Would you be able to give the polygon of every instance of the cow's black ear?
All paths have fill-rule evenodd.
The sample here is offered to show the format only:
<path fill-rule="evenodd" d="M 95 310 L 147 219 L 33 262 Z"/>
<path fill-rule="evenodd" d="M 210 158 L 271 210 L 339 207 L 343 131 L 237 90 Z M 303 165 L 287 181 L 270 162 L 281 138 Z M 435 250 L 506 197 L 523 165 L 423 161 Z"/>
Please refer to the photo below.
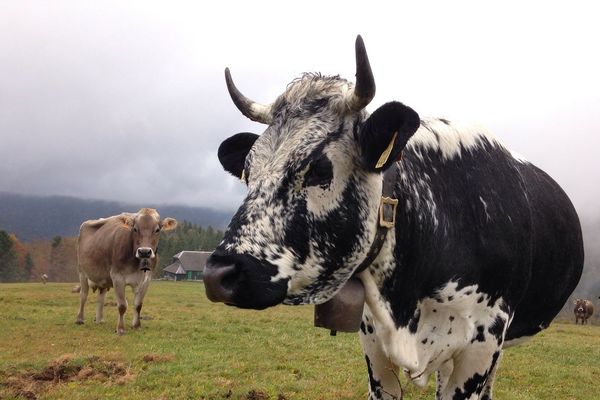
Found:
<path fill-rule="evenodd" d="M 420 123 L 419 115 L 415 111 L 399 102 L 388 102 L 373 112 L 373 113 L 365 122 L 361 128 L 358 137 L 358 141 L 361 148 L 364 163 L 367 169 L 377 172 L 382 171 L 388 168 L 400 157 L 401 153 L 410 137 L 414 134 L 419 127 Z"/>
<path fill-rule="evenodd" d="M 260 136 L 252 133 L 244 132 L 230 137 L 221 143 L 218 150 L 218 157 L 224 169 L 238 178 L 241 178 L 244 167 L 245 160 L 248 153 L 256 140 Z"/>

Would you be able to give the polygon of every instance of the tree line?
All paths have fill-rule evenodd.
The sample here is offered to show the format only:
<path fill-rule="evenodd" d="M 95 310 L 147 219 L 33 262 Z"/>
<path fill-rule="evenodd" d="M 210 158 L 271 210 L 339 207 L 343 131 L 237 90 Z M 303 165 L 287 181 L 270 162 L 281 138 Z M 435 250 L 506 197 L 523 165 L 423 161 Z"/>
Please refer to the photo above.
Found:
<path fill-rule="evenodd" d="M 34 266 L 33 258 L 30 252 L 24 252 L 16 237 L 3 230 L 0 230 L 0 282 L 10 282 L 27 281 L 31 279 Z"/>

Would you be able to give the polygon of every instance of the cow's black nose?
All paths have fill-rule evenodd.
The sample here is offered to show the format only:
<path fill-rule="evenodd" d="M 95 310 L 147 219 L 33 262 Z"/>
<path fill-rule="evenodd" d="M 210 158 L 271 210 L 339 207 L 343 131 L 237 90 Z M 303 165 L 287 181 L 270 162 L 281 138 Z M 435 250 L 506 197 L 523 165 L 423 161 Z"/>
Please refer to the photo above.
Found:
<path fill-rule="evenodd" d="M 144 259 L 145 258 L 150 258 L 152 254 L 152 249 L 150 248 L 138 248 L 137 253 L 137 257 L 140 258 Z"/>
<path fill-rule="evenodd" d="M 236 254 L 227 254 L 218 249 L 208 258 L 205 266 L 203 279 L 206 291 L 206 295 L 212 302 L 222 302 L 242 308 L 262 309 L 279 304 L 284 300 L 287 290 L 288 279 L 273 279 L 278 271 L 274 265 L 261 261 L 250 255 Z"/>
<path fill-rule="evenodd" d="M 203 279 L 208 299 L 215 302 L 233 303 L 234 291 L 233 285 L 237 279 L 236 265 L 221 265 L 213 263 L 209 260 L 204 268 Z"/>

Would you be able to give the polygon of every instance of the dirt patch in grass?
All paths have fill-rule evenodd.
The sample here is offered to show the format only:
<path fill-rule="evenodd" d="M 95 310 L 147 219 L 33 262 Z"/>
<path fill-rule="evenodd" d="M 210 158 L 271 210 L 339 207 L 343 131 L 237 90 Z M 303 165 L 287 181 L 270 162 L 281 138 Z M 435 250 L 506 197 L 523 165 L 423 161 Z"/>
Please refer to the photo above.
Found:
<path fill-rule="evenodd" d="M 269 395 L 261 391 L 254 390 L 250 390 L 243 398 L 245 400 L 269 400 L 271 399 Z M 277 400 L 287 400 L 287 398 L 282 394 L 277 395 Z"/>
<path fill-rule="evenodd" d="M 5 395 L 19 397 L 31 400 L 37 399 L 44 392 L 56 386 L 69 382 L 77 381 L 96 380 L 122 384 L 130 381 L 133 377 L 128 366 L 121 362 L 110 360 L 104 360 L 96 356 L 76 360 L 70 355 L 64 355 L 52 361 L 44 368 L 38 371 L 27 371 L 23 372 L 17 371 L 0 371 L 0 379 L 5 382 L 0 386 L 0 399 Z"/>
<path fill-rule="evenodd" d="M 142 357 L 142 361 L 149 363 L 152 362 L 169 362 L 174 360 L 175 356 L 172 354 L 166 354 L 150 353 L 148 354 L 147 354 Z"/>

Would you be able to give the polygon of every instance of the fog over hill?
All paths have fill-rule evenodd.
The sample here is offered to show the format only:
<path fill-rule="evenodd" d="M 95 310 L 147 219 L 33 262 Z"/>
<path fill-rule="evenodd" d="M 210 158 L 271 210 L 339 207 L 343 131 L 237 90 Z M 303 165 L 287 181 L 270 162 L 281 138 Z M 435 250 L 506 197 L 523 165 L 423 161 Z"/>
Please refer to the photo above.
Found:
<path fill-rule="evenodd" d="M 122 212 L 134 212 L 143 207 L 149 207 L 156 208 L 162 217 L 172 217 L 181 221 L 185 220 L 206 227 L 211 226 L 218 229 L 224 229 L 231 217 L 231 213 L 200 207 L 193 207 L 174 205 L 146 204 L 130 204 L 113 201 L 92 200 L 60 196 L 35 196 L 0 192 L 0 229 L 16 234 L 19 240 L 27 242 L 38 239 L 48 239 L 58 235 L 63 236 L 73 236 L 77 235 L 82 222 L 88 219 L 94 219 L 118 214 Z"/>

